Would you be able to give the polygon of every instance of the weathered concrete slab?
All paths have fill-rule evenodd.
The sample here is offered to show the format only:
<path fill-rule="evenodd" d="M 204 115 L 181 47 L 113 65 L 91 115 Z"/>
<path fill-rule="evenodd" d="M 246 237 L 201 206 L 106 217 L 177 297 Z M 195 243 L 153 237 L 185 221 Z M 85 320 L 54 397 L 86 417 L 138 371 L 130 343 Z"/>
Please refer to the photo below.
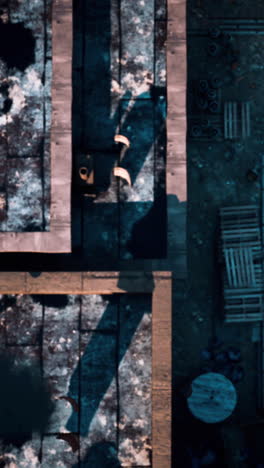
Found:
<path fill-rule="evenodd" d="M 26 442 L 21 448 L 17 448 L 13 447 L 6 453 L 2 454 L 4 460 L 7 464 L 4 466 L 11 466 L 27 468 L 42 468 L 41 457 L 41 440 L 39 436 L 34 434 L 31 441 Z M 1 459 L 2 462 L 2 456 Z"/>
<path fill-rule="evenodd" d="M 116 330 L 117 326 L 118 302 L 118 296 L 113 296 L 90 295 L 88 296 L 82 296 L 81 301 L 81 330 Z"/>
<path fill-rule="evenodd" d="M 41 345 L 35 345 L 34 346 L 28 345 L 18 345 L 14 346 L 9 344 L 7 348 L 9 354 L 12 358 L 15 366 L 20 366 L 33 367 L 36 369 L 40 369 L 41 363 Z"/>
<path fill-rule="evenodd" d="M 44 437 L 42 445 L 42 457 L 41 468 L 52 468 L 50 467 L 59 468 L 69 468 L 78 467 L 78 449 L 75 453 L 67 441 L 59 439 L 55 436 L 49 436 Z"/>
<path fill-rule="evenodd" d="M 2 228 L 7 231 L 17 232 L 30 231 L 41 231 L 43 228 L 43 190 L 41 177 L 42 171 L 42 162 L 40 158 L 28 158 L 24 159 L 14 158 L 7 159 L 7 181 L 6 190 L 8 207 L 6 220 L 2 224 Z M 30 179 L 30 185 L 27 184 Z"/>
<path fill-rule="evenodd" d="M 15 296 L 10 296 L 6 298 L 6 306 L 3 312 L 5 318 L 6 340 L 8 345 L 40 345 L 40 335 L 42 331 L 43 321 L 43 309 L 41 304 L 37 302 L 30 296 L 17 295 Z"/>
<path fill-rule="evenodd" d="M 130 296 L 121 297 L 120 310 L 120 329 L 119 340 L 120 344 L 119 353 L 120 362 L 118 371 L 119 387 L 119 459 L 122 466 L 149 466 L 151 459 L 151 378 L 152 373 L 151 368 L 151 299 L 147 296 Z"/>
<path fill-rule="evenodd" d="M 9 50 L 9 57 L 3 43 L 0 53 L 0 58 L 2 66 L 1 81 L 1 95 L 4 105 L 0 118 L 1 133 L 5 133 L 7 140 L 6 155 L 17 156 L 29 156 L 42 158 L 42 149 L 45 136 L 51 129 L 46 124 L 44 104 L 44 94 L 45 88 L 51 95 L 51 79 L 46 80 L 44 55 L 46 35 L 46 15 L 50 16 L 51 2 L 38 1 L 34 3 L 26 2 L 20 4 L 16 2 L 9 4 L 6 19 L 1 26 L 7 42 L 10 35 L 16 36 L 22 48 L 20 52 L 16 50 Z M 5 168 L 7 183 L 5 187 L 7 194 L 7 223 L 1 226 L 3 230 L 23 231 L 32 230 L 24 218 L 20 218 L 19 213 L 24 211 L 19 205 L 19 200 L 23 198 L 19 192 L 19 186 L 13 182 L 14 174 L 10 169 L 10 161 Z M 40 172 L 32 174 L 27 173 L 27 178 L 22 180 L 27 199 L 34 203 L 37 194 L 31 191 L 31 187 L 37 185 L 41 196 L 39 209 L 31 215 L 36 219 L 37 229 L 44 230 L 49 226 L 43 226 L 42 220 L 44 211 L 49 209 L 49 205 L 45 206 L 42 191 L 42 164 L 39 163 Z M 9 190 L 10 182 L 13 187 L 14 194 L 18 191 L 16 202 L 18 213 L 12 210 L 13 201 L 9 199 Z M 50 178 L 50 172 L 48 166 L 43 178 Z M 46 120 L 50 123 L 50 115 Z M 33 206 L 28 203 L 31 211 Z M 19 165 L 18 159 L 15 165 Z"/>
<path fill-rule="evenodd" d="M 154 53 L 154 0 L 137 0 L 132 3 L 121 0 L 120 12 L 122 53 L 121 60 L 121 85 L 124 92 L 128 91 L 134 96 L 142 95 L 142 97 L 149 97 L 150 87 L 154 79 L 153 75 Z"/>
<path fill-rule="evenodd" d="M 6 200 L 2 198 L 0 218 L 1 219 L 0 250 L 5 252 L 20 251 L 30 251 L 49 252 L 70 251 L 70 220 L 71 136 L 71 44 L 72 40 L 71 9 L 63 0 L 52 4 L 52 0 L 39 0 L 34 2 L 9 2 L 3 5 L 0 28 L 0 90 L 2 106 L 0 113 L 0 130 L 3 138 L 7 143 L 7 151 L 8 161 L 1 163 L 6 175 L 1 182 L 1 194 L 6 193 Z M 27 174 L 20 185 L 12 180 L 18 176 L 10 171 L 15 158 L 17 167 L 30 158 L 38 160 L 39 172 Z M 29 215 L 22 217 L 26 206 L 20 206 L 23 199 L 22 184 L 25 195 L 24 202 L 35 223 L 28 223 Z M 12 199 L 9 200 L 9 190 L 12 186 Z M 61 190 L 61 177 L 66 186 Z M 58 137 L 57 132 L 63 133 L 63 138 Z M 63 64 L 63 75 L 61 71 L 61 60 Z M 61 42 L 62 30 L 64 40 Z M 17 44 L 12 40 L 16 37 Z M 51 58 L 51 44 L 53 53 Z M 33 210 L 32 203 L 36 205 Z M 64 154 L 69 154 L 67 159 Z"/>
<path fill-rule="evenodd" d="M 81 445 L 81 458 L 83 459 L 87 451 L 94 444 L 102 441 L 117 443 L 117 407 L 116 368 L 116 336 L 111 334 L 105 334 L 96 332 L 82 334 L 81 338 L 82 356 L 80 361 L 81 381 L 81 419 L 80 423 Z"/>
<path fill-rule="evenodd" d="M 59 398 L 67 396 L 73 372 L 77 365 L 79 358 L 79 334 L 78 330 L 79 326 L 80 300 L 78 296 L 62 296 L 62 298 L 55 296 L 50 296 L 49 302 L 54 301 L 54 307 L 48 306 L 48 299 L 46 299 L 44 318 L 43 341 L 43 370 L 45 379 L 49 382 L 55 405 L 55 410 L 48 429 L 49 433 L 60 432 L 69 432 L 69 431 L 66 426 L 73 410 L 70 403 L 66 400 Z M 71 432 L 78 432 L 78 413 L 75 422 L 74 427 L 71 428 Z M 70 395 L 78 402 L 78 388 L 76 388 L 76 392 Z M 55 303 L 61 299 L 60 307 Z"/>

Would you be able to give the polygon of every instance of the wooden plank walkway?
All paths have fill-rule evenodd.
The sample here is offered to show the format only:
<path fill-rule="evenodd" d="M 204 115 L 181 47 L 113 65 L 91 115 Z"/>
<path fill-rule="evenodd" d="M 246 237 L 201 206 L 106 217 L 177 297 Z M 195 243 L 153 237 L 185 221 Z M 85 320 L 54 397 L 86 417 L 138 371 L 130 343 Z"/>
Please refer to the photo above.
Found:
<path fill-rule="evenodd" d="M 186 24 L 186 0 L 168 0 L 168 7 L 167 57 L 167 97 L 168 101 L 167 128 L 167 161 L 166 165 L 167 169 L 166 175 L 168 222 L 168 257 L 173 263 L 176 276 L 183 279 L 187 277 L 187 242 L 186 238 L 187 206 L 187 164 L 186 141 L 187 128 L 186 105 L 187 75 L 187 47 Z"/>

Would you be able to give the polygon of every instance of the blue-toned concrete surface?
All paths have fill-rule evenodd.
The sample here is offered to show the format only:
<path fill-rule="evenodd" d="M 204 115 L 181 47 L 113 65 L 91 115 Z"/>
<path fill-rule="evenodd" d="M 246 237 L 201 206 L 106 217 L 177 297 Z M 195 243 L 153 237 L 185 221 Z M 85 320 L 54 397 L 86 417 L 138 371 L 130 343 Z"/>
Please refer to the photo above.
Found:
<path fill-rule="evenodd" d="M 165 198 L 159 197 L 160 192 L 165 193 L 165 186 L 160 183 L 160 178 L 165 176 L 165 164 L 164 153 L 165 141 L 164 130 L 166 114 L 166 104 L 161 113 L 161 103 L 165 101 L 166 92 L 165 39 L 165 24 L 162 12 L 165 7 L 165 2 L 155 5 L 154 1 L 138 1 L 131 3 L 103 0 L 96 5 L 76 1 L 75 26 L 79 38 L 84 34 L 84 41 L 79 40 L 74 51 L 74 66 L 73 85 L 74 89 L 73 108 L 73 155 L 76 175 L 80 161 L 85 164 L 85 155 L 90 154 L 94 160 L 95 174 L 95 184 L 97 196 L 94 200 L 85 198 L 82 213 L 83 220 L 82 225 L 73 226 L 73 247 L 82 249 L 88 262 L 95 257 L 106 262 L 132 258 L 144 258 L 144 254 L 137 246 L 132 232 L 136 225 L 144 229 L 144 219 L 158 203 L 166 214 Z M 157 228 L 156 235 L 157 239 L 149 258 L 163 257 L 165 237 Z M 120 160 L 120 147 L 114 144 L 113 138 L 118 132 L 130 139 L 130 147 Z M 128 170 L 132 183 L 131 188 L 124 180 L 115 178 L 112 173 L 114 166 L 119 166 Z M 75 205 L 77 210 L 80 182 L 75 175 Z M 82 230 L 82 239 L 76 232 L 80 226 Z M 77 6 L 82 9 L 81 17 Z M 148 248 L 145 238 L 143 244 Z M 166 224 L 162 227 L 166 233 Z"/>
<path fill-rule="evenodd" d="M 53 468 L 104 467 L 127 466 L 150 467 L 151 461 L 151 296 L 145 295 L 37 296 L 12 295 L 0 297 L 0 341 L 1 355 L 7 351 L 16 368 L 37 369 L 41 372 L 43 380 L 49 387 L 52 409 L 48 424 L 41 436 L 35 429 L 18 447 L 4 443 L 4 434 L 0 434 L 0 442 L 5 461 L 12 460 L 16 467 L 37 468 Z M 10 415 L 15 425 L 23 413 L 18 404 L 17 414 Z M 6 404 L 12 403 L 12 388 L 6 398 Z M 3 403 L 0 402 L 0 418 L 5 417 Z M 28 394 L 34 394 L 34 387 L 28 385 Z M 11 434 L 13 439 L 17 439 L 17 434 Z"/>
<path fill-rule="evenodd" d="M 50 192 L 50 140 L 51 118 L 51 81 L 52 77 L 51 44 L 51 1 L 38 0 L 34 2 L 21 2 L 13 1 L 1 3 L 0 28 L 0 118 L 0 198 L 1 202 L 0 215 L 0 231 L 12 231 L 16 232 L 31 231 L 41 231 L 49 229 Z"/>
<path fill-rule="evenodd" d="M 115 268 L 125 260 L 152 258 L 166 258 L 167 228 L 167 214 L 165 176 L 166 170 L 166 134 L 165 130 L 166 108 L 166 55 L 165 51 L 166 29 L 166 2 L 162 0 L 157 2 L 138 0 L 131 2 L 112 0 L 101 0 L 97 2 L 87 2 L 83 0 L 73 0 L 73 101 L 72 109 L 73 141 L 72 240 L 72 255 L 45 255 L 19 254 L 19 264 L 24 264 L 23 257 L 31 270 L 47 269 L 52 265 L 63 269 L 84 268 L 97 269 L 100 264 L 104 268 Z M 79 176 L 79 168 L 88 164 L 87 155 L 94 163 L 94 187 L 90 188 Z M 51 105 L 47 86 L 51 77 L 50 44 L 47 48 L 45 99 L 45 108 L 48 116 Z M 114 143 L 114 136 L 119 133 L 130 139 L 130 149 L 120 158 L 121 147 Z M 1 254 L 1 266 L 6 269 L 17 266 L 17 256 L 12 254 Z M 129 173 L 132 183 L 131 187 L 122 179 L 113 175 L 114 166 L 125 168 Z M 38 158 L 33 157 L 25 162 L 27 171 L 34 170 L 37 174 L 42 167 Z M 38 228 L 38 215 L 27 220 L 31 230 Z M 44 173 L 48 168 L 48 140 L 44 146 Z M 39 215 L 40 205 L 37 196 L 34 209 Z M 49 180 L 45 179 L 44 188 L 47 195 L 49 188 Z M 27 213 L 31 210 L 29 201 L 26 195 Z M 48 226 L 48 216 L 45 212 L 43 220 Z M 40 192 L 33 184 L 31 189 Z M 89 192 L 93 192 L 95 197 L 89 197 Z M 14 216 L 18 212 L 14 206 Z M 48 29 L 47 40 L 51 33 Z"/>

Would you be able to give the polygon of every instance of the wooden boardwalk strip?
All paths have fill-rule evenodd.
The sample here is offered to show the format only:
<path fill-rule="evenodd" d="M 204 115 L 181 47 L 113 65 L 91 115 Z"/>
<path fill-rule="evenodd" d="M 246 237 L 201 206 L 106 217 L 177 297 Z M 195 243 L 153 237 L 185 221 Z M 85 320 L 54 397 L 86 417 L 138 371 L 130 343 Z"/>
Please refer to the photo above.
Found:
<path fill-rule="evenodd" d="M 187 63 L 186 30 L 186 0 L 168 0 L 167 54 L 167 97 L 168 101 L 167 118 L 167 174 L 166 179 L 168 211 L 168 256 L 175 265 L 175 274 L 180 278 L 186 278 L 187 272 L 186 231 L 187 198 L 186 147 L 186 135 L 187 131 L 186 110 Z"/>

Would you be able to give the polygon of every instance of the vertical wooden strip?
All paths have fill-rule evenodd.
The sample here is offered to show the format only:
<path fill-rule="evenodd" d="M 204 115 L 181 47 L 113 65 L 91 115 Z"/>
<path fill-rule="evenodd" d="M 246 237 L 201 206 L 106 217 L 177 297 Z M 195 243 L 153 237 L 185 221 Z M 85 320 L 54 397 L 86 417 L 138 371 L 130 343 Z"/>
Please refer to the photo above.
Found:
<path fill-rule="evenodd" d="M 186 237 L 187 180 L 186 165 L 186 134 L 187 130 L 186 113 L 187 60 L 186 37 L 186 0 L 168 0 L 167 62 L 167 96 L 168 102 L 167 125 L 167 178 L 166 182 L 167 188 L 168 216 L 168 257 L 174 259 L 174 267 L 177 277 L 186 278 L 187 272 Z"/>
<path fill-rule="evenodd" d="M 156 279 L 152 302 L 152 437 L 153 455 L 152 468 L 171 468 L 171 369 L 171 347 L 172 343 L 171 328 L 171 306 L 172 302 L 171 291 L 171 279 L 160 281 Z"/>
<path fill-rule="evenodd" d="M 145 98 L 150 97 L 150 85 L 153 84 L 154 60 L 154 0 L 149 0 L 142 5 L 141 0 L 136 0 L 132 2 L 129 0 L 121 0 L 120 10 L 121 12 L 121 40 L 122 46 L 121 69 L 121 83 L 123 92 L 131 93 L 134 96 L 139 96 Z"/>

